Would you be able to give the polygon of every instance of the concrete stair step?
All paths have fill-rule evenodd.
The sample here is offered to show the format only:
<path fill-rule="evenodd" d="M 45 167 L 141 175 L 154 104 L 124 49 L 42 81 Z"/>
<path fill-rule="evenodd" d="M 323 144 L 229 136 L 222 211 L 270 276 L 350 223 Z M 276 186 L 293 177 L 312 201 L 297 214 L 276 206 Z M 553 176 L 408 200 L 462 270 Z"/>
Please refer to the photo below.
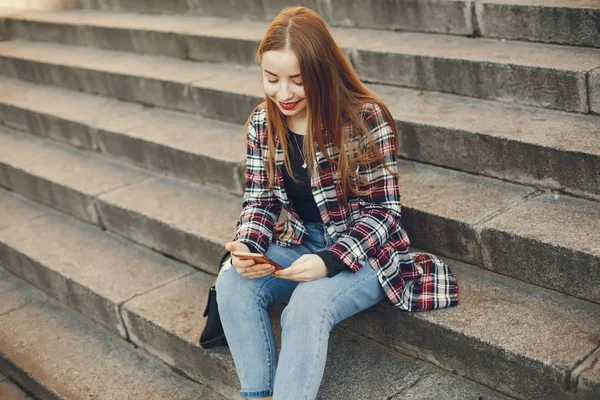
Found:
<path fill-rule="evenodd" d="M 4 76 L 15 77 L 39 83 L 45 83 L 85 92 L 99 94 L 162 108 L 199 114 L 208 118 L 244 124 L 250 112 L 260 100 L 264 98 L 259 69 L 246 67 L 193 62 L 166 57 L 123 53 L 54 44 L 18 41 L 0 42 L 0 59 L 0 70 Z"/>
<path fill-rule="evenodd" d="M 230 240 L 240 211 L 241 201 L 239 197 L 225 194 L 203 186 L 193 186 L 186 182 L 165 178 L 120 162 L 106 159 L 98 155 L 73 149 L 0 128 L 0 186 L 4 187 L 34 201 L 82 220 L 118 232 L 120 228 L 127 230 L 126 237 L 157 250 L 165 252 L 201 268 L 206 268 L 207 261 L 211 267 L 210 272 L 216 273 L 215 265 L 222 255 L 224 243 Z M 134 197 L 117 197 L 124 202 L 131 200 L 131 206 L 143 209 L 146 201 L 164 220 L 157 220 L 141 214 L 131 214 L 129 209 L 121 203 L 124 209 L 114 207 L 99 198 L 113 189 L 147 181 L 151 186 L 140 186 Z M 123 213 L 127 219 L 133 218 L 146 227 L 138 226 L 132 230 L 120 225 L 118 213 Z M 162 193 L 141 193 L 157 185 L 161 186 Z M 99 208 L 107 208 L 113 212 L 107 215 Z M 150 182 L 154 180 L 159 180 L 154 185 Z M 152 199 L 143 197 L 153 195 Z"/>
<path fill-rule="evenodd" d="M 402 177 L 400 184 L 403 201 L 403 223 L 416 247 L 513 276 L 538 285 L 600 303 L 600 295 L 596 285 L 600 272 L 596 267 L 600 258 L 600 249 L 595 245 L 599 238 L 600 205 L 594 202 L 540 193 L 531 188 L 514 185 L 491 179 L 401 160 L 399 167 Z M 202 186 L 158 176 L 100 156 L 79 151 L 5 129 L 0 129 L 0 185 L 35 201 L 99 226 L 211 273 L 216 273 L 215 265 L 222 254 L 224 244 L 231 239 L 240 211 L 240 198 Z M 573 285 L 565 285 L 561 279 L 567 277 Z M 563 265 L 573 265 L 567 273 Z M 559 229 L 564 235 L 554 235 Z"/>
<path fill-rule="evenodd" d="M 0 177 L 0 186 L 7 188 L 35 201 L 93 224 L 102 225 L 94 203 L 96 197 L 115 188 L 126 186 L 152 178 L 147 172 L 90 154 L 63 147 L 20 134 L 15 134 L 5 129 L 0 129 L 1 144 L 0 149 L 1 158 Z"/>
<path fill-rule="evenodd" d="M 276 0 L 253 0 L 251 5 L 235 0 L 216 2 L 205 0 L 186 1 L 182 0 L 168 1 L 79 0 L 82 8 L 111 11 L 214 16 L 241 19 L 270 20 L 284 7 L 302 4 L 316 11 L 332 26 L 348 26 L 364 28 L 445 33 L 464 35 L 480 35 L 484 36 L 600 47 L 599 32 L 595 22 L 598 18 L 600 6 L 595 0 L 486 0 L 475 2 L 467 0 L 446 1 L 442 0 L 389 0 L 379 1 L 341 0 L 307 0 L 299 2 Z"/>
<path fill-rule="evenodd" d="M 253 0 L 249 2 L 234 0 L 215 2 L 204 0 L 185 1 L 177 0 L 167 2 L 155 1 L 81 0 L 79 4 L 81 8 L 108 11 L 188 15 L 193 16 L 211 16 L 228 18 L 270 21 L 285 7 L 303 5 L 317 11 L 331 26 L 353 26 L 380 29 L 409 30 L 458 34 L 473 34 L 470 6 L 468 1 L 455 1 L 433 0 L 429 1 L 415 0 L 375 1 L 362 2 L 351 0 L 305 0 L 298 2 L 275 0 Z"/>
<path fill-rule="evenodd" d="M 389 107 L 400 129 L 399 153 L 406 158 L 535 186 L 559 190 L 600 200 L 600 118 L 464 98 L 458 96 L 373 85 L 372 89 L 381 96 Z M 0 77 L 0 88 L 4 94 L 0 102 L 0 119 L 5 125 L 91 150 L 99 150 L 153 170 L 162 171 L 187 180 L 214 185 L 239 194 L 243 185 L 243 163 L 245 152 L 242 128 L 160 110 L 155 110 L 107 99 Z M 212 88 L 198 87 L 194 84 L 168 82 L 165 77 L 135 77 L 134 67 L 129 78 L 124 80 L 123 72 L 106 76 L 115 90 L 106 93 L 106 87 L 90 79 L 89 84 L 105 94 L 142 102 L 150 101 L 159 106 L 181 105 L 180 110 L 206 113 L 213 118 L 231 119 L 243 124 L 254 106 L 260 101 L 258 84 L 245 90 L 228 83 L 226 73 L 222 74 L 218 66 L 198 65 L 198 71 L 214 78 L 208 85 L 219 85 Z M 234 72 L 252 82 L 256 79 L 257 71 L 237 68 Z M 55 84 L 73 82 L 65 76 L 65 80 L 50 80 Z M 143 89 L 148 86 L 155 86 L 150 97 Z M 222 147 L 222 136 L 231 145 Z M 126 94 L 123 90 L 123 84 L 131 89 Z M 211 111 L 211 99 L 217 101 Z"/>
<path fill-rule="evenodd" d="M 6 27 L 5 20 L 6 16 L 12 15 L 16 14 L 14 9 L 12 8 L 8 8 L 0 6 L 0 40 L 4 40 L 8 39 L 9 35 L 7 30 Z"/>
<path fill-rule="evenodd" d="M 600 357 L 599 336 L 600 329 L 598 305 L 581 301 L 542 289 L 532 289 L 530 285 L 466 265 L 447 260 L 460 285 L 461 297 L 459 307 L 438 313 L 402 314 L 382 303 L 371 311 L 364 312 L 345 322 L 345 326 L 384 343 L 390 343 L 394 348 L 444 367 L 501 391 L 525 399 L 560 399 L 573 398 L 594 399 L 598 397 L 598 357 Z M 559 387 L 566 387 L 574 393 L 561 393 Z M 419 333 L 421 324 L 427 329 L 427 333 Z M 564 337 L 571 338 L 565 343 Z"/>
<path fill-rule="evenodd" d="M 203 350 L 197 344 L 204 322 L 202 315 L 204 302 L 213 277 L 134 246 L 124 246 L 121 239 L 71 219 L 46 210 L 33 219 L 13 220 L 12 227 L 0 231 L 0 265 L 70 308 L 104 326 L 153 354 L 173 368 L 229 398 L 239 398 L 237 379 L 231 357 L 227 349 Z M 7 329 L 0 328 L 1 347 L 0 366 L 5 367 L 18 379 L 23 375 L 32 378 L 47 390 L 60 392 L 64 385 L 59 385 L 73 370 L 77 361 L 63 364 L 61 355 L 70 356 L 73 351 L 63 352 L 59 342 L 69 336 L 69 345 L 77 348 L 76 336 L 88 343 L 81 355 L 105 366 L 96 353 L 121 346 L 124 358 L 143 359 L 149 357 L 122 342 L 70 311 L 30 289 L 23 282 L 0 269 L 0 314 L 0 318 Z M 424 399 L 448 394 L 448 399 L 478 398 L 509 400 L 505 396 L 417 361 L 409 359 L 346 330 L 336 329 L 332 335 L 328 364 L 319 399 L 384 399 L 397 398 Z M 17 204 L 23 208 L 22 215 L 40 212 L 40 207 L 2 191 L 0 202 Z M 61 364 L 61 374 L 54 374 L 47 362 L 33 367 L 25 361 L 35 352 L 55 364 Z M 24 333 L 39 319 L 56 321 L 34 335 Z M 151 286 L 140 287 L 138 278 L 144 279 L 147 272 L 156 278 L 163 265 L 162 283 L 154 279 Z M 123 324 L 123 331 L 115 329 L 107 315 L 116 313 Z M 82 303 L 94 303 L 107 312 L 101 313 L 81 307 Z M 102 345 L 90 346 L 90 332 L 100 335 Z M 125 388 L 117 387 L 99 398 L 124 398 L 111 393 Z M 90 250 L 110 256 L 110 260 L 88 256 Z M 38 242 L 45 234 L 58 240 L 46 240 L 47 246 L 39 247 Z M 102 372 L 86 370 L 87 379 L 96 379 Z M 77 387 L 65 398 L 76 399 L 86 397 L 76 392 Z M 273 318 L 278 333 L 280 328 L 277 322 L 279 314 L 275 311 Z M 175 390 L 170 382 L 163 382 L 164 389 Z M 69 288 L 55 284 L 58 280 L 68 282 Z M 170 325 L 165 326 L 163 313 L 167 314 Z M 55 277 L 48 280 L 36 278 L 41 275 Z M 127 398 L 146 398 L 132 393 Z M 20 324 L 11 324 L 12 319 L 20 319 Z M 62 326 L 57 335 L 55 324 Z M 16 238 L 27 235 L 24 241 Z M 171 398 L 166 395 L 152 398 Z M 119 374 L 127 374 L 123 367 Z M 20 334 L 24 339 L 14 340 Z M 39 335 L 48 336 L 41 341 Z"/>
<path fill-rule="evenodd" d="M 137 349 L 80 315 L 67 308 L 0 267 L 0 336 L 2 345 L 0 349 L 0 368 L 5 374 L 18 381 L 38 397 L 45 399 L 85 399 L 90 398 L 113 399 L 205 399 L 216 400 L 224 398 L 212 390 L 175 373 L 162 362 Z"/>
<path fill-rule="evenodd" d="M 2 191 L 0 199 L 2 217 L 8 220 L 0 227 L 0 264 L 14 273 L 53 297 L 123 338 L 128 340 L 127 331 L 119 311 L 122 304 L 139 295 L 195 272 L 194 268 L 170 259 L 115 235 L 111 235 L 100 229 L 77 221 L 13 194 Z"/>
<path fill-rule="evenodd" d="M 116 337 L 82 316 L 77 314 L 0 268 L 0 371 L 16 380 L 39 398 L 80 400 L 92 398 L 105 399 L 182 399 L 222 400 L 225 398 L 207 387 L 177 374 L 162 362 Z"/>
<path fill-rule="evenodd" d="M 473 39 L 451 36 L 356 29 L 337 29 L 333 32 L 337 41 L 345 50 L 360 76 L 364 81 L 452 93 L 474 97 L 583 113 L 600 111 L 595 108 L 600 92 L 597 76 L 589 81 L 592 70 L 600 68 L 600 49 L 500 41 L 487 39 Z M 117 50 L 146 53 L 220 63 L 254 64 L 256 49 L 267 27 L 266 23 L 246 21 L 217 20 L 213 18 L 152 16 L 131 14 L 115 17 L 113 13 L 70 11 L 33 13 L 6 19 L 6 27 L 10 36 L 19 39 L 48 41 Z M 11 52 L 5 54 L 0 46 L 0 54 L 10 57 Z M 26 57 L 27 50 L 23 49 L 19 54 Z"/>
<path fill-rule="evenodd" d="M 16 384 L 4 375 L 0 373 L 0 391 L 7 400 L 36 400 L 30 396 L 28 392 L 24 389 Z"/>
<path fill-rule="evenodd" d="M 474 4 L 479 33 L 485 37 L 494 37 L 576 45 L 600 47 L 600 29 L 596 23 L 600 17 L 600 4 L 594 0 L 481 0 Z"/>
<path fill-rule="evenodd" d="M 73 147 L 103 153 L 154 171 L 189 181 L 211 186 L 238 195 L 243 194 L 246 153 L 244 133 L 241 126 L 205 119 L 198 116 L 143 106 L 97 96 L 0 77 L 0 90 L 3 94 L 0 104 L 0 123 L 8 127 L 66 144 Z"/>
<path fill-rule="evenodd" d="M 0 8 L 19 9 L 41 9 L 39 10 L 48 9 L 58 9 L 71 8 L 77 6 L 77 0 L 0 0 Z"/>
<path fill-rule="evenodd" d="M 574 299 L 453 261 L 448 261 L 461 283 L 461 305 L 456 308 L 425 313 L 403 313 L 384 302 L 344 322 L 333 330 L 326 376 L 319 397 L 325 399 L 424 399 L 505 398 L 498 394 L 405 358 L 373 342 L 378 341 L 519 398 L 535 399 L 592 398 L 600 392 L 600 383 L 594 363 L 598 356 L 600 306 Z M 0 191 L 0 202 L 10 205 L 10 221 L 0 232 L 0 264 L 12 273 L 24 279 L 63 303 L 105 326 L 110 325 L 103 314 L 81 309 L 81 302 L 94 303 L 100 296 L 121 315 L 129 340 L 193 379 L 206 384 L 228 397 L 235 397 L 236 380 L 231 359 L 226 348 L 202 351 L 196 344 L 203 325 L 201 314 L 212 277 L 200 271 L 180 275 L 185 266 L 161 259 L 166 267 L 163 285 L 156 281 L 142 290 L 135 287 L 134 279 L 122 279 L 121 267 L 144 275 L 144 268 L 149 268 L 155 276 L 161 261 L 157 256 L 135 246 L 123 248 L 121 239 L 50 211 L 12 194 Z M 0 294 L 13 291 L 1 302 L 8 311 L 21 306 L 8 279 L 2 276 Z M 58 279 L 36 280 L 34 270 L 39 275 L 53 275 L 71 284 L 71 292 L 79 291 L 80 297 L 62 295 L 67 292 L 54 284 Z M 115 257 L 111 260 L 85 256 L 91 241 L 101 241 L 98 251 L 107 255 L 114 246 Z M 135 267 L 129 265 L 132 258 L 140 261 Z M 127 296 L 115 296 L 117 289 Z M 7 317 L 0 306 L 0 318 Z M 276 307 L 274 322 L 279 317 Z M 44 239 L 48 245 L 38 246 Z"/>

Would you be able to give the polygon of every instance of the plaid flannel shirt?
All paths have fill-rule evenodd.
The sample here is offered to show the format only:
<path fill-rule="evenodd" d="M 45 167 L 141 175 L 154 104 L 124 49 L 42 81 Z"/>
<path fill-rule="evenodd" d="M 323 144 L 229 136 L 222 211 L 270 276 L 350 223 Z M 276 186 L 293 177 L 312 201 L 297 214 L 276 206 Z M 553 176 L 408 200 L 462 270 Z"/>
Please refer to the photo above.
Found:
<path fill-rule="evenodd" d="M 334 243 L 327 249 L 354 273 L 368 260 L 376 271 L 381 284 L 391 302 L 400 309 L 411 311 L 421 311 L 458 305 L 458 286 L 447 265 L 436 257 L 426 253 L 408 253 L 409 239 L 401 223 L 401 207 L 398 181 L 380 164 L 357 170 L 363 180 L 370 182 L 383 177 L 381 181 L 370 185 L 375 190 L 368 196 L 349 196 L 346 205 L 339 204 L 336 195 L 337 180 L 335 168 L 317 147 L 315 162 L 323 168 L 324 173 L 316 173 L 311 178 L 312 191 L 323 222 Z M 307 233 L 299 216 L 293 208 L 285 192 L 282 173 L 284 154 L 275 135 L 277 175 L 277 181 L 271 190 L 267 189 L 267 176 L 265 168 L 268 150 L 266 109 L 258 106 L 251 115 L 247 133 L 247 161 L 245 178 L 246 184 L 242 208 L 233 239 L 250 244 L 261 253 L 265 253 L 271 242 L 281 246 L 290 246 L 302 243 Z M 393 171 L 397 170 L 396 144 L 392 130 L 378 104 L 366 104 L 360 111 L 364 121 L 384 158 L 384 163 Z M 326 150 L 334 161 L 339 155 L 339 151 L 333 143 L 327 145 Z M 348 123 L 345 127 L 353 140 L 366 140 L 357 134 Z M 277 224 L 283 206 L 288 213 L 287 219 Z"/>

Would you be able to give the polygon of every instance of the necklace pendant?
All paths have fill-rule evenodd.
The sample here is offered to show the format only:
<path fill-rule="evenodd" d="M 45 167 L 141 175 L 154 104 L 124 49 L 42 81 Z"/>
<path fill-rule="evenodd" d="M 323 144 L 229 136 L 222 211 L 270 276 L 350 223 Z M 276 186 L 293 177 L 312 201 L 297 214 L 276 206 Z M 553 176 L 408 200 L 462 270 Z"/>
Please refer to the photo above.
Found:
<path fill-rule="evenodd" d="M 305 170 L 307 167 L 307 165 L 305 161 L 302 166 Z"/>

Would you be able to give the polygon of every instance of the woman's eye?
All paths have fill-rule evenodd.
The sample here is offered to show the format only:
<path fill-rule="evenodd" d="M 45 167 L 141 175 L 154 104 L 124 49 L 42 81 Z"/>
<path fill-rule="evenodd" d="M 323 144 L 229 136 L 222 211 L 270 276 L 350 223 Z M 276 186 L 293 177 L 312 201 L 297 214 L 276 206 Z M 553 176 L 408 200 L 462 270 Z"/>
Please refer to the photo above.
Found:
<path fill-rule="evenodd" d="M 270 80 L 269 78 L 268 82 L 271 83 L 277 83 L 277 80 Z"/>
<path fill-rule="evenodd" d="M 296 85 L 301 86 L 304 84 L 301 82 L 294 82 Z"/>

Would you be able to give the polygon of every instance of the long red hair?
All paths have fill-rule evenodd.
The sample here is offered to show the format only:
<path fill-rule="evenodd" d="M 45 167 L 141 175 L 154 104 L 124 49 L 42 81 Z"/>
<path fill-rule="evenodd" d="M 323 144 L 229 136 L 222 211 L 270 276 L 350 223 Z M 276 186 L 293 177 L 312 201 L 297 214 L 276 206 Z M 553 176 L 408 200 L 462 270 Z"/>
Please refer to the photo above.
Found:
<path fill-rule="evenodd" d="M 282 10 L 269 26 L 259 46 L 256 59 L 260 62 L 265 52 L 275 50 L 279 51 L 290 50 L 294 52 L 298 59 L 307 102 L 307 113 L 310 123 L 303 150 L 311 176 L 314 172 L 312 160 L 316 159 L 314 141 L 329 162 L 336 166 L 341 198 L 337 199 L 345 203 L 349 195 L 364 195 L 370 193 L 359 188 L 371 182 L 364 182 L 356 172 L 359 165 L 370 165 L 374 162 L 383 162 L 383 158 L 363 121 L 360 112 L 364 105 L 370 103 L 379 104 L 394 134 L 396 144 L 398 139 L 397 129 L 391 114 L 379 98 L 362 83 L 346 56 L 334 40 L 322 18 L 312 10 L 302 7 L 292 7 Z M 298 181 L 291 168 L 288 155 L 287 124 L 285 118 L 274 101 L 265 95 L 265 101 L 261 105 L 267 109 L 268 159 L 266 168 L 269 188 L 275 183 L 276 175 L 274 135 L 278 137 L 285 155 L 284 165 L 292 179 Z M 342 128 L 348 123 L 360 130 L 367 139 L 367 145 L 362 148 L 356 145 L 357 141 L 347 137 L 346 130 Z M 326 141 L 335 143 L 340 155 L 339 160 L 333 160 L 328 153 L 325 146 Z M 386 167 L 397 179 L 398 174 Z"/>

